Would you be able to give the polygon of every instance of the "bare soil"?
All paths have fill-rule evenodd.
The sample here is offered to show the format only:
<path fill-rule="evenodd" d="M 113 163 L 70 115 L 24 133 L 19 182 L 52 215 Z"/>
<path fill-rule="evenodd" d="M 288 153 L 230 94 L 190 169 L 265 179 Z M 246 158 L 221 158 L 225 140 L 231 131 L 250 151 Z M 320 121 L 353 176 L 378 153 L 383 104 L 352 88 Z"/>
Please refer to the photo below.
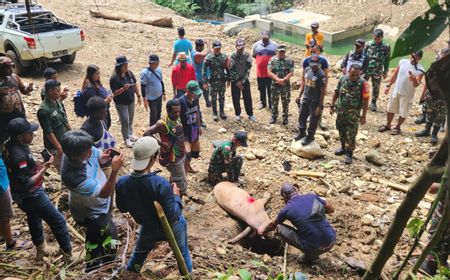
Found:
<path fill-rule="evenodd" d="M 361 128 L 353 166 L 346 166 L 332 152 L 339 146 L 333 130 L 323 159 L 312 161 L 297 157 L 287 150 L 296 131 L 298 111 L 294 100 L 298 91 L 292 91 L 289 126 L 269 125 L 270 112 L 266 109 L 257 111 L 259 95 L 256 85 L 255 72 L 253 68 L 251 78 L 253 100 L 257 122 L 252 124 L 243 113 L 243 122 L 235 122 L 229 89 L 226 98 L 227 121 L 212 122 L 210 108 L 203 108 L 204 118 L 208 125 L 201 138 L 201 158 L 193 161 L 194 167 L 200 170 L 199 174 L 189 176 L 189 199 L 185 199 L 185 212 L 188 222 L 189 243 L 193 259 L 195 279 L 212 279 L 216 271 L 225 272 L 229 269 L 247 268 L 254 273 L 256 279 L 267 279 L 267 275 L 282 272 L 283 258 L 277 243 L 268 241 L 262 244 L 251 240 L 242 245 L 230 245 L 225 242 L 240 232 L 239 223 L 227 215 L 215 202 L 211 194 L 212 188 L 205 181 L 213 140 L 230 138 L 235 130 L 243 129 L 249 132 L 250 148 L 238 150 L 245 155 L 255 149 L 264 150 L 266 154 L 262 159 L 244 161 L 244 189 L 258 199 L 267 191 L 273 195 L 266 209 L 270 217 L 275 217 L 284 204 L 279 194 L 280 184 L 286 181 L 298 184 L 301 193 L 314 192 L 325 197 L 335 205 L 336 213 L 329 215 L 329 220 L 336 229 L 338 235 L 337 244 L 330 252 L 323 255 L 318 263 L 312 266 L 300 265 L 296 259 L 301 253 L 290 246 L 287 262 L 287 272 L 300 271 L 308 275 L 309 279 L 360 279 L 359 275 L 351 270 L 343 261 L 350 257 L 369 265 L 379 248 L 396 210 L 404 195 L 383 185 L 366 181 L 369 175 L 407 185 L 419 174 L 427 161 L 430 148 L 429 139 L 417 140 L 413 133 L 423 127 L 414 124 L 414 117 L 419 111 L 419 106 L 414 104 L 411 117 L 404 124 L 402 136 L 377 133 L 377 127 L 385 122 L 386 97 L 382 92 L 378 113 L 368 112 L 368 123 Z M 72 94 L 80 87 L 88 64 L 97 64 L 101 69 L 102 82 L 107 85 L 114 66 L 115 56 L 122 54 L 132 60 L 130 67 L 136 75 L 146 66 L 148 54 L 153 53 L 159 54 L 166 84 L 170 86 L 170 69 L 166 66 L 170 61 L 172 44 L 176 37 L 176 28 L 161 28 L 139 24 L 119 22 L 90 18 L 88 10 L 96 7 L 92 1 L 58 0 L 53 1 L 45 0 L 40 3 L 64 19 L 82 27 L 87 35 L 87 47 L 79 53 L 74 65 L 50 64 L 58 70 L 61 82 L 69 87 Z M 118 261 L 100 271 L 85 275 L 81 263 L 64 269 L 61 258 L 40 262 L 34 260 L 35 251 L 0 251 L 0 275 L 32 279 L 56 279 L 64 273 L 66 279 L 109 279 L 112 269 L 117 268 L 128 259 L 137 236 L 137 228 L 130 216 L 121 214 L 115 209 L 114 216 L 120 232 L 121 243 Z M 117 10 L 140 14 L 173 16 L 175 26 L 185 25 L 189 39 L 202 38 L 208 40 L 221 39 L 224 53 L 231 54 L 236 37 L 227 37 L 221 33 L 221 27 L 191 21 L 176 15 L 170 10 L 145 1 L 132 0 L 122 1 L 103 0 L 98 2 L 100 9 Z M 166 243 L 162 243 L 151 253 L 143 270 L 143 279 L 178 279 L 178 274 L 174 258 Z M 59 207 L 66 217 L 70 218 L 65 199 L 58 199 L 62 192 L 53 190 L 60 184 L 58 175 L 51 169 L 46 180 L 46 189 L 53 201 L 60 200 Z M 323 181 L 308 177 L 296 177 L 282 169 L 281 162 L 289 159 L 293 170 L 313 170 L 327 173 Z M 16 217 L 13 221 L 14 229 L 21 231 L 20 238 L 30 240 L 25 216 L 21 210 L 16 208 Z M 408 237 L 406 232 L 386 269 L 387 273 L 391 272 L 407 249 Z M 36 120 L 36 112 L 40 102 L 39 94 L 35 92 L 30 96 L 24 96 L 29 119 Z M 141 135 L 148 125 L 148 114 L 142 107 L 138 107 L 134 126 L 136 134 Z M 303 49 L 289 45 L 288 54 L 294 58 L 296 65 L 295 81 L 299 79 L 300 62 L 303 57 Z M 386 162 L 384 166 L 378 167 L 367 162 L 364 155 L 375 148 Z M 65 104 L 73 128 L 79 128 L 83 121 L 74 115 L 72 102 L 68 99 Z M 111 108 L 113 120 L 112 131 L 120 143 L 120 126 L 115 109 Z M 338 77 L 338 72 L 333 70 L 330 79 L 327 99 L 329 103 Z M 258 39 L 258 35 L 249 30 L 241 32 L 249 47 Z M 42 135 L 38 134 L 32 148 L 37 154 L 42 148 Z M 325 111 L 324 122 L 334 130 L 334 118 Z M 40 76 L 24 78 L 42 87 L 44 78 Z M 83 245 L 71 232 L 76 252 L 82 251 Z M 424 216 L 429 206 L 423 202 L 415 215 Z M 120 145 L 130 155 L 123 173 L 128 172 L 132 152 L 121 143 Z M 55 244 L 54 238 L 46 225 L 47 238 Z M 69 222 L 80 234 L 82 230 L 69 218 Z M 330 57 L 332 66 L 340 58 Z M 164 176 L 169 174 L 162 167 Z M 366 214 L 370 214 L 373 220 L 367 218 Z"/>

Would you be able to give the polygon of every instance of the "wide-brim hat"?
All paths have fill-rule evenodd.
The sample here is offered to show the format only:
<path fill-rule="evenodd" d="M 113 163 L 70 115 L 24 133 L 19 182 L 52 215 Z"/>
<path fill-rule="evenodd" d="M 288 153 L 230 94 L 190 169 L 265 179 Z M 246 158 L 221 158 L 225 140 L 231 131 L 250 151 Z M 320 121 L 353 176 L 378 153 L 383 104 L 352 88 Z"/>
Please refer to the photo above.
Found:
<path fill-rule="evenodd" d="M 179 60 L 177 61 L 187 61 L 188 58 L 185 52 L 180 52 L 178 55 L 177 59 Z"/>
<path fill-rule="evenodd" d="M 119 56 L 117 57 L 116 58 L 116 62 L 115 66 L 119 66 L 130 63 L 131 61 L 126 58 L 126 56 Z"/>

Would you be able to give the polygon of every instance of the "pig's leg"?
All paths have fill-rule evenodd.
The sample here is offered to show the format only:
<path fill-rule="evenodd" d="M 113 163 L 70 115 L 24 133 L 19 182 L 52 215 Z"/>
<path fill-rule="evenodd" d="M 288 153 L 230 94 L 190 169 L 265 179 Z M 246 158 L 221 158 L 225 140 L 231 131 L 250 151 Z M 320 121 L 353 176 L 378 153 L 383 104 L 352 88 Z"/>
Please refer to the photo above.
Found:
<path fill-rule="evenodd" d="M 242 232 L 232 239 L 227 242 L 231 243 L 235 243 L 239 241 L 248 235 L 252 230 L 253 229 L 249 226 L 247 226 Z"/>

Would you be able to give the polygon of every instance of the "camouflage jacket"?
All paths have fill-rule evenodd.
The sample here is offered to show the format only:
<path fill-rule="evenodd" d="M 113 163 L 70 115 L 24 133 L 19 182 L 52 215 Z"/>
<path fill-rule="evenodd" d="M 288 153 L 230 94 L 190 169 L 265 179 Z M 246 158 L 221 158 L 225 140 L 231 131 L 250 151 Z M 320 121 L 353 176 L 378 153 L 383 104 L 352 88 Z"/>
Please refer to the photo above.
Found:
<path fill-rule="evenodd" d="M 202 76 L 204 81 L 208 81 L 208 83 L 226 82 L 228 79 L 228 58 L 226 54 L 220 53 L 218 56 L 213 53 L 209 53 L 206 57 L 204 63 L 202 71 Z M 209 69 L 209 75 L 207 74 Z"/>
<path fill-rule="evenodd" d="M 371 41 L 366 44 L 364 49 L 364 53 L 368 58 L 368 63 L 366 71 L 365 69 L 365 74 L 370 76 L 375 75 L 381 75 L 387 73 L 389 69 L 390 55 L 390 46 L 386 43 L 383 42 L 379 44 L 376 44 L 375 41 Z"/>
<path fill-rule="evenodd" d="M 277 56 L 273 56 L 275 57 L 272 57 L 268 65 L 268 70 L 269 70 L 279 78 L 281 79 L 287 76 L 289 73 L 294 72 L 294 63 L 292 59 L 288 57 L 281 59 Z M 289 82 L 288 82 L 284 84 L 286 85 L 284 86 L 289 86 Z"/>
<path fill-rule="evenodd" d="M 240 81 L 244 83 L 244 82 L 248 80 L 250 72 L 252 65 L 252 59 L 250 55 L 246 52 L 245 51 L 242 55 L 235 51 L 230 57 L 229 79 L 232 83 L 236 83 Z"/>
<path fill-rule="evenodd" d="M 363 106 L 363 101 L 365 98 L 369 98 L 369 94 L 367 90 L 367 83 L 364 79 L 360 78 L 356 81 L 351 80 L 348 75 L 344 75 L 346 76 L 341 77 L 337 85 L 336 90 L 338 94 L 338 99 L 336 103 L 336 109 L 337 113 L 341 113 L 345 111 L 354 110 L 360 111 Z"/>
<path fill-rule="evenodd" d="M 236 148 L 232 141 L 230 140 L 225 140 L 227 141 L 217 142 L 217 145 L 216 143 L 211 157 L 209 170 L 213 172 L 218 171 L 216 172 L 220 172 L 221 168 L 222 167 L 227 164 L 231 163 L 232 158 L 236 156 Z"/>

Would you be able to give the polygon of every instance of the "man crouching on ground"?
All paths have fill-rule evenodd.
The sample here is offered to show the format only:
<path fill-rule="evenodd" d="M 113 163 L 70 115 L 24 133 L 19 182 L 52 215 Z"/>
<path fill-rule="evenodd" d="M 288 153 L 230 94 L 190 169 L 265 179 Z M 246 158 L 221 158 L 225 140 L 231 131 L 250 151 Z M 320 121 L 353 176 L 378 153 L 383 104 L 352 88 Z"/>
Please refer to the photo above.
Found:
<path fill-rule="evenodd" d="M 129 212 L 135 221 L 141 225 L 137 242 L 127 266 L 127 271 L 132 272 L 139 273 L 149 253 L 154 247 L 156 242 L 167 240 L 159 219 L 153 202 L 156 201 L 160 203 L 163 208 L 168 220 L 171 224 L 173 232 L 184 259 L 189 272 L 192 272 L 192 263 L 188 246 L 187 237 L 187 224 L 182 212 L 182 202 L 180 198 L 179 190 L 175 183 L 171 186 L 167 180 L 151 170 L 158 158 L 159 148 L 160 148 L 156 139 L 149 136 L 140 138 L 134 145 L 133 150 L 134 158 L 131 164 L 133 171 L 130 175 L 120 177 L 116 185 L 116 204 L 118 209 L 124 213 Z"/>
<path fill-rule="evenodd" d="M 288 183 L 283 183 L 281 190 L 281 195 L 287 205 L 278 214 L 277 218 L 259 232 L 260 235 L 276 229 L 276 233 L 286 242 L 302 251 L 304 254 L 299 260 L 300 263 L 312 264 L 320 255 L 330 250 L 334 245 L 336 241 L 336 231 L 330 224 L 326 218 L 326 213 L 333 213 L 334 209 L 332 205 L 315 194 L 311 193 L 303 195 L 299 194 L 294 186 Z M 288 220 L 295 226 L 293 227 L 283 224 L 284 220 Z"/>

